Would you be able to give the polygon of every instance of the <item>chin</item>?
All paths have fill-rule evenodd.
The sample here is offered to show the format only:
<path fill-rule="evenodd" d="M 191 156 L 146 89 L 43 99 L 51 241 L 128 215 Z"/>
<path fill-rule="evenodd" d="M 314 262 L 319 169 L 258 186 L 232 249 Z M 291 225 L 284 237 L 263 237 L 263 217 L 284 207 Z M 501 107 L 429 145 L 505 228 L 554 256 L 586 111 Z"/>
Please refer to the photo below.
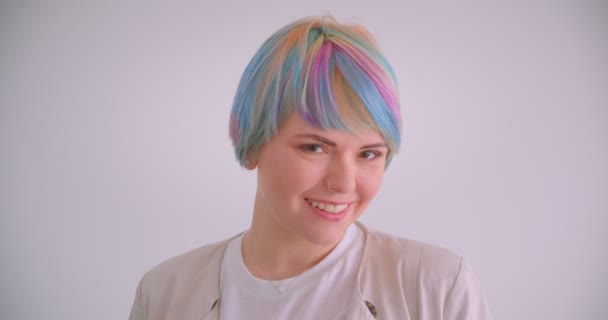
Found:
<path fill-rule="evenodd" d="M 308 241 L 316 245 L 322 246 L 326 246 L 333 245 L 340 241 L 347 229 L 352 223 L 352 222 L 345 225 L 341 225 L 343 224 L 323 228 L 323 227 L 316 228 L 306 235 Z"/>

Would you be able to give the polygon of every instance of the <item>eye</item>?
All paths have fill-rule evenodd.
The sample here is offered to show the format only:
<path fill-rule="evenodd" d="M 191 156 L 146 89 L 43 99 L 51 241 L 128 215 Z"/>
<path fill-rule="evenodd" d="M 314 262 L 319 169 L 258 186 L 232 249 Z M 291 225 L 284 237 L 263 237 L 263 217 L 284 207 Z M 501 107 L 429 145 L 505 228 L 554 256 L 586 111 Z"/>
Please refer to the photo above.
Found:
<path fill-rule="evenodd" d="M 323 153 L 324 151 L 321 145 L 317 144 L 305 144 L 299 147 L 305 151 L 306 151 L 314 153 Z"/>
<path fill-rule="evenodd" d="M 372 160 L 378 158 L 382 156 L 382 153 L 378 151 L 377 151 L 365 150 L 367 151 L 362 151 L 360 154 L 361 158 L 363 158 L 367 160 Z"/>

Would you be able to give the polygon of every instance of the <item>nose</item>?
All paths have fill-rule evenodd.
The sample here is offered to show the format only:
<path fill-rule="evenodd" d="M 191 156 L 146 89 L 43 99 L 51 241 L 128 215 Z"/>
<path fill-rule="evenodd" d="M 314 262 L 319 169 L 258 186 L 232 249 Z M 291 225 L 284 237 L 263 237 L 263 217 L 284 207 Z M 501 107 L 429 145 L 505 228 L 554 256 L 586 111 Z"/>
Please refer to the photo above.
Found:
<path fill-rule="evenodd" d="M 356 165 L 354 160 L 344 156 L 335 156 L 330 160 L 325 181 L 328 191 L 333 192 L 340 192 L 345 193 L 354 190 L 356 186 Z"/>

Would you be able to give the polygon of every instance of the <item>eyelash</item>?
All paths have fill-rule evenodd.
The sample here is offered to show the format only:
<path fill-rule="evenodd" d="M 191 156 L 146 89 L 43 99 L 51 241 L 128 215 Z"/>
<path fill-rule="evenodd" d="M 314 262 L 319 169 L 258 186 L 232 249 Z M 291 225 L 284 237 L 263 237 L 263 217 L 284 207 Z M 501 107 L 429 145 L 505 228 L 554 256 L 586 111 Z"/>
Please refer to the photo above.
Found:
<path fill-rule="evenodd" d="M 382 152 L 369 150 L 364 150 L 366 151 L 363 151 L 359 154 L 366 160 L 374 160 L 383 156 Z M 370 154 L 374 156 L 372 158 L 368 158 L 368 156 L 366 156 L 366 154 L 370 155 Z"/>
<path fill-rule="evenodd" d="M 324 151 L 324 149 L 321 145 L 317 144 L 305 144 L 299 147 L 302 149 L 302 150 L 314 153 L 321 153 L 319 152 L 313 149 L 321 150 L 319 151 Z"/>
<path fill-rule="evenodd" d="M 361 159 L 362 158 L 366 160 L 374 160 L 383 156 L 383 153 L 379 151 L 367 150 L 360 152 Z M 308 152 L 317 153 L 321 153 L 320 151 L 326 152 L 325 151 L 322 145 L 316 144 L 305 144 L 300 146 L 301 149 Z M 373 155 L 373 157 L 369 158 L 370 155 Z"/>

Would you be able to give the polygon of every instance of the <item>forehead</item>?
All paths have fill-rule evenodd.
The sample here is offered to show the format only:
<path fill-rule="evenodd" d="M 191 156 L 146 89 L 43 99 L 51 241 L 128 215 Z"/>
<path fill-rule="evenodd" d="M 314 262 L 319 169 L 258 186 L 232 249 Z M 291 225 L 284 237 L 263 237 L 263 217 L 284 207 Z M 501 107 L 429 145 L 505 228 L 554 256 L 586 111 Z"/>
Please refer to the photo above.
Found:
<path fill-rule="evenodd" d="M 360 128 L 353 131 L 349 131 L 337 129 L 325 129 L 314 126 L 308 122 L 296 112 L 294 112 L 284 120 L 281 124 L 278 131 L 277 136 L 281 138 L 285 138 L 289 139 L 299 136 L 297 135 L 313 134 L 334 140 L 341 141 L 347 141 L 351 143 L 358 143 L 362 144 L 379 143 L 385 142 L 380 134 L 376 130 L 372 129 Z"/>

